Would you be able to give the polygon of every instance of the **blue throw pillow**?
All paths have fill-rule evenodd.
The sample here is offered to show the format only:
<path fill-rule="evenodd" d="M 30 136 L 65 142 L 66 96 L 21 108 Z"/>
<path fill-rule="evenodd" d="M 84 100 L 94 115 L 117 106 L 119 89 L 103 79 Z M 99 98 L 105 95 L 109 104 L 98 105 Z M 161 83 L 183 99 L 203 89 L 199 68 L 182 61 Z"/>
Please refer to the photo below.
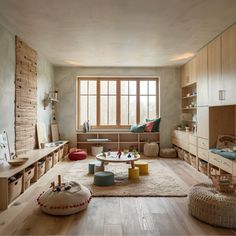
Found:
<path fill-rule="evenodd" d="M 143 133 L 145 129 L 145 124 L 139 125 L 135 125 L 137 124 L 133 125 L 132 125 L 130 129 L 131 132 L 136 133 Z"/>

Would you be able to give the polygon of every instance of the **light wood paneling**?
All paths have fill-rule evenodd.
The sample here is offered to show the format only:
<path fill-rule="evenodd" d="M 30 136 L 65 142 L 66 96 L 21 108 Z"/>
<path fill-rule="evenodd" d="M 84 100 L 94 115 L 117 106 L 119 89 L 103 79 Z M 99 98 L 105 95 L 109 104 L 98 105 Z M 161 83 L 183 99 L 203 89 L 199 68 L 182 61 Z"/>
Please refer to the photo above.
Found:
<path fill-rule="evenodd" d="M 207 106 L 208 104 L 208 80 L 207 55 L 207 47 L 203 47 L 205 48 L 201 49 L 196 58 L 197 62 L 196 70 L 197 84 L 197 106 Z"/>
<path fill-rule="evenodd" d="M 207 139 L 209 138 L 209 108 L 207 107 L 198 107 L 197 110 L 197 131 L 198 137 L 204 138 Z"/>
<path fill-rule="evenodd" d="M 222 79 L 221 60 L 221 35 L 214 40 L 210 43 L 208 45 L 208 71 L 209 91 L 209 105 L 213 106 L 214 105 L 220 105 L 223 103 L 222 102 L 219 98 L 219 92 L 220 90 L 224 90 L 223 80 Z"/>
<path fill-rule="evenodd" d="M 35 127 L 37 120 L 37 53 L 20 39 L 21 38 L 16 37 L 16 64 L 15 87 L 16 85 L 15 94 L 15 145 L 16 153 L 21 154 L 33 149 L 36 147 L 36 131 Z"/>
<path fill-rule="evenodd" d="M 222 78 L 224 82 L 225 98 L 224 104 L 236 104 L 236 94 L 235 90 L 236 86 L 236 23 L 222 34 Z"/>

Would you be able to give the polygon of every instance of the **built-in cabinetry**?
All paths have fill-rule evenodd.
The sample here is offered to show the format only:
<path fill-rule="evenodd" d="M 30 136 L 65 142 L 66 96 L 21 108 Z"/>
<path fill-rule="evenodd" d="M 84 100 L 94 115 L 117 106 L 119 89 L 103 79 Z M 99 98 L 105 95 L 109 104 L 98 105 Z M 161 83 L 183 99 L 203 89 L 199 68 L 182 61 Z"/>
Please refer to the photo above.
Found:
<path fill-rule="evenodd" d="M 34 183 L 51 168 L 57 164 L 68 152 L 68 141 L 64 141 L 59 145 L 55 147 L 50 147 L 42 149 L 34 150 L 28 152 L 24 154 L 28 159 L 23 165 L 19 166 L 12 167 L 7 163 L 1 165 L 0 168 L 0 210 L 7 209 L 8 205 L 27 189 L 30 185 Z"/>
<path fill-rule="evenodd" d="M 78 132 L 77 135 L 77 147 L 83 149 L 84 149 L 89 153 L 91 153 L 91 147 L 94 146 L 103 146 L 104 151 L 108 151 L 109 149 L 114 150 L 121 150 L 128 149 L 130 150 L 135 149 L 142 153 L 143 152 L 144 144 L 147 142 L 155 142 L 159 144 L 160 142 L 160 137 L 159 132 L 153 132 L 135 133 L 122 131 L 118 132 L 99 131 L 97 132 L 90 132 L 86 133 Z"/>
<path fill-rule="evenodd" d="M 209 90 L 209 105 L 212 106 L 227 105 L 231 105 L 236 104 L 236 92 L 235 94 L 236 81 L 236 24 L 235 24 L 214 40 L 208 44 L 208 68 Z"/>
<path fill-rule="evenodd" d="M 191 60 L 191 61 L 187 63 L 183 66 L 181 68 L 181 86 L 184 87 L 188 86 L 192 84 L 196 83 L 197 80 L 196 75 L 196 70 L 197 62 L 196 57 Z"/>

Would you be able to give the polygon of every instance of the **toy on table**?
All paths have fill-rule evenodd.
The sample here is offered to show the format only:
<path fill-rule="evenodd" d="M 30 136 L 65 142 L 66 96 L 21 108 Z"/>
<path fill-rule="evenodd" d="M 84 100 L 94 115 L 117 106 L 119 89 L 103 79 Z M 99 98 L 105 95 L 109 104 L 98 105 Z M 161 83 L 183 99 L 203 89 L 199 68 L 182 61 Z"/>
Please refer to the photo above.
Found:
<path fill-rule="evenodd" d="M 104 152 L 102 152 L 102 156 L 106 158 L 106 153 Z"/>
<path fill-rule="evenodd" d="M 130 152 L 127 156 L 129 158 L 133 157 L 132 156 Z"/>
<path fill-rule="evenodd" d="M 117 152 L 118 159 L 119 157 L 119 160 L 122 154 L 120 150 Z"/>
<path fill-rule="evenodd" d="M 110 156 L 111 154 L 111 149 L 109 149 L 107 155 Z"/>

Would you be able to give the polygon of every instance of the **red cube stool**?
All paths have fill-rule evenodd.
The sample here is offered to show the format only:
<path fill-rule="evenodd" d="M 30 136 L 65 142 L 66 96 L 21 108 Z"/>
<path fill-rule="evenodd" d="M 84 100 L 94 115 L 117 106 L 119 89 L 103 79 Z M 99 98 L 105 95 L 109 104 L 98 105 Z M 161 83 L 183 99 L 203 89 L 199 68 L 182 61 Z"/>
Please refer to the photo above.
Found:
<path fill-rule="evenodd" d="M 69 159 L 74 161 L 75 160 L 82 160 L 87 158 L 87 152 L 79 149 L 77 149 L 77 150 L 70 153 L 69 152 L 68 158 L 69 156 Z"/>

